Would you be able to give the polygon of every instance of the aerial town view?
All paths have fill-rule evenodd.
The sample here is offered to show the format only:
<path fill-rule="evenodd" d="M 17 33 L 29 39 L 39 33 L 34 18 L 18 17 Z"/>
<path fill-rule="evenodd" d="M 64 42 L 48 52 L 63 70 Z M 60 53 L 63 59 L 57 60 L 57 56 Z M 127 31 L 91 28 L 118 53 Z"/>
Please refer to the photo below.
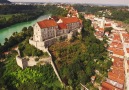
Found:
<path fill-rule="evenodd" d="M 129 90 L 129 0 L 77 0 L 35 0 L 0 0 L 0 90 Z"/>

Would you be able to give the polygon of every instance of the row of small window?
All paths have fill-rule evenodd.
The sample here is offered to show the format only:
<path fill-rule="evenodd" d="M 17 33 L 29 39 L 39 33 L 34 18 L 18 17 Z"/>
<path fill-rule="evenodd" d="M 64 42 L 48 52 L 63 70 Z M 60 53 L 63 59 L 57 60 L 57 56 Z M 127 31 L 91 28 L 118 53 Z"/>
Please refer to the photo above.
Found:
<path fill-rule="evenodd" d="M 51 33 L 47 35 L 45 34 L 43 34 L 43 38 L 53 37 L 55 35 Z"/>

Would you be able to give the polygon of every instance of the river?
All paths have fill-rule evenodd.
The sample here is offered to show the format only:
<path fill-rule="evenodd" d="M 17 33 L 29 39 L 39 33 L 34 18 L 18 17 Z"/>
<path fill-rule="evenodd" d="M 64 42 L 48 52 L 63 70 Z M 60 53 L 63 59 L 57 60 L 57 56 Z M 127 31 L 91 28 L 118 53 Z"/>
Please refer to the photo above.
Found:
<path fill-rule="evenodd" d="M 21 31 L 23 27 L 33 26 L 37 21 L 40 21 L 44 19 L 49 17 L 51 15 L 49 14 L 47 15 L 40 16 L 39 18 L 38 18 L 34 20 L 26 22 L 19 23 L 8 27 L 6 28 L 0 29 L 0 42 L 2 45 L 5 41 L 5 38 L 9 38 L 14 32 L 20 32 Z"/>

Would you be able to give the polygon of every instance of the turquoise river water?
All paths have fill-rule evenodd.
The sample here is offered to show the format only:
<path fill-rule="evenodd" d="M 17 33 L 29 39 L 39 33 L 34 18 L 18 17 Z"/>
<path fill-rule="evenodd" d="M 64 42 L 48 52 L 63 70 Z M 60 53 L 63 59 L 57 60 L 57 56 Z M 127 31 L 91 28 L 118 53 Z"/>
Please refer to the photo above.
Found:
<path fill-rule="evenodd" d="M 23 27 L 33 26 L 37 21 L 40 21 L 49 17 L 51 15 L 49 14 L 47 15 L 40 16 L 39 18 L 38 18 L 34 20 L 26 22 L 19 23 L 5 28 L 1 29 L 0 30 L 0 42 L 2 45 L 5 41 L 5 38 L 9 38 L 14 32 L 20 32 L 21 31 Z"/>

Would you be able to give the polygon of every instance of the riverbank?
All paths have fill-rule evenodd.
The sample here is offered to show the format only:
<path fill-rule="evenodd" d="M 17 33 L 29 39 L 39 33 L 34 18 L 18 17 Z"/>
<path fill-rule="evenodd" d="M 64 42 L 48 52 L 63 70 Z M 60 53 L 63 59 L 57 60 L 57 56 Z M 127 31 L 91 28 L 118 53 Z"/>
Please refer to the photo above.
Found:
<path fill-rule="evenodd" d="M 45 15 L 41 16 L 34 20 L 28 22 L 24 22 L 16 24 L 6 28 L 0 29 L 0 43 L 3 44 L 4 44 L 5 40 L 5 38 L 9 38 L 14 32 L 18 32 L 22 31 L 23 27 L 26 27 L 33 26 L 33 24 L 34 24 L 38 21 L 40 21 L 44 19 L 49 17 L 50 16 L 52 15 L 50 14 Z"/>
<path fill-rule="evenodd" d="M 5 15 L 7 14 L 3 15 L 0 15 L 0 21 L 1 21 L 0 25 L 0 29 L 5 28 L 18 23 L 29 21 L 33 20 L 42 15 L 41 13 L 35 14 L 36 13 L 28 14 L 21 13 L 19 14 L 9 14 Z"/>

